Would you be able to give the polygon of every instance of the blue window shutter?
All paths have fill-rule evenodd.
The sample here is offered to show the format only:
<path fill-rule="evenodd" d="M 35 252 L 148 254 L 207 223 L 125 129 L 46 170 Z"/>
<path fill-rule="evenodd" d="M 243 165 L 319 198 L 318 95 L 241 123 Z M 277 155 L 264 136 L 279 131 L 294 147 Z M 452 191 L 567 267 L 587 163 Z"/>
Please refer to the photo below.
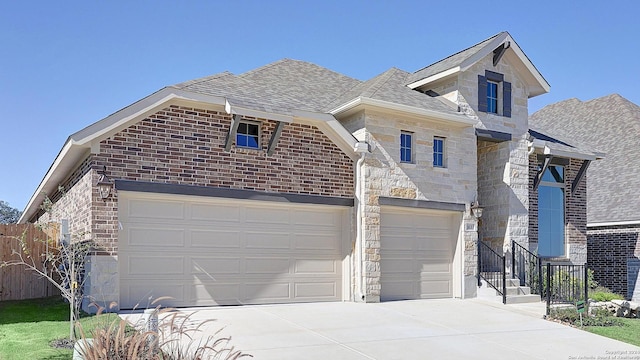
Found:
<path fill-rule="evenodd" d="M 512 106 L 511 95 L 511 83 L 507 82 L 503 82 L 503 116 L 507 117 L 511 117 L 511 110 Z"/>
<path fill-rule="evenodd" d="M 487 112 L 487 80 L 485 76 L 479 75 L 478 76 L 478 111 L 483 112 Z"/>

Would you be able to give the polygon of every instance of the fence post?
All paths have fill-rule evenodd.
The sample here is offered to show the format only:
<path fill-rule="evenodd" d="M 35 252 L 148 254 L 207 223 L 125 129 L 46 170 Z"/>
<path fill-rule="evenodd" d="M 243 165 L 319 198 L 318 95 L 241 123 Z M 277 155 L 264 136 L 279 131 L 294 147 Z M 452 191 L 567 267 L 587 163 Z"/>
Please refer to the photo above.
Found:
<path fill-rule="evenodd" d="M 479 288 L 481 285 L 481 257 L 482 259 L 481 252 L 481 248 L 480 239 L 478 236 L 477 247 L 477 284 Z"/>
<path fill-rule="evenodd" d="M 506 304 L 506 256 L 502 256 L 502 290 L 503 304 Z"/>
<path fill-rule="evenodd" d="M 537 260 L 538 276 L 538 281 L 539 293 L 542 298 L 543 295 L 543 284 L 542 279 L 543 281 L 542 266 L 542 261 L 538 256 Z"/>
<path fill-rule="evenodd" d="M 588 308 L 588 292 L 589 288 L 588 277 L 588 268 L 586 262 L 584 265 L 584 297 L 585 305 L 587 313 L 588 313 L 589 309 Z"/>
<path fill-rule="evenodd" d="M 546 291 L 546 299 L 547 297 L 546 306 L 546 313 L 548 316 L 550 312 L 551 292 L 551 287 L 552 289 L 551 282 L 551 268 L 550 263 L 547 263 L 546 268 L 546 278 L 547 282 Z"/>
<path fill-rule="evenodd" d="M 515 279 L 516 270 L 515 263 L 515 243 L 512 239 L 511 246 L 511 278 L 514 279 Z"/>

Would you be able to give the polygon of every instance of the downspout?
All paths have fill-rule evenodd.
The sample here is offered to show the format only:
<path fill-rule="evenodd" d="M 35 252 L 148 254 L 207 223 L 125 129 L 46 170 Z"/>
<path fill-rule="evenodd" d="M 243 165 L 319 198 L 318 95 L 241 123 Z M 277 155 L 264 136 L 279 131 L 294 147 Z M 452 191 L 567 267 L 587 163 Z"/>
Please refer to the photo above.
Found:
<path fill-rule="evenodd" d="M 355 188 L 356 210 L 356 236 L 355 247 L 357 270 L 359 270 L 357 278 L 357 298 L 361 301 L 366 301 L 366 292 L 365 285 L 366 268 L 363 263 L 363 250 L 362 246 L 363 242 L 363 227 L 362 223 L 363 219 L 364 193 L 364 188 L 362 185 L 362 168 L 364 163 L 365 157 L 368 152 L 368 145 L 363 142 L 356 143 L 355 151 L 361 155 L 356 164 L 355 175 Z"/>

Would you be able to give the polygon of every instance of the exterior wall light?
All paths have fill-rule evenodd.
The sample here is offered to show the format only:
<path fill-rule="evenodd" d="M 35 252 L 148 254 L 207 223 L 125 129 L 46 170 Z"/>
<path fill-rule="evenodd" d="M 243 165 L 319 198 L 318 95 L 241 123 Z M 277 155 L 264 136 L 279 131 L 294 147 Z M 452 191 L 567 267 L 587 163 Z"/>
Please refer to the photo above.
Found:
<path fill-rule="evenodd" d="M 111 190 L 113 187 L 113 182 L 107 177 L 106 172 L 106 166 L 103 166 L 103 169 L 97 173 L 101 175 L 96 185 L 98 189 L 99 195 L 102 200 L 105 200 L 110 196 Z"/>
<path fill-rule="evenodd" d="M 479 204 L 477 200 L 475 200 L 475 201 L 471 203 L 471 208 L 470 206 L 471 213 L 474 217 L 478 219 L 482 217 L 483 209 L 483 208 L 479 206 Z"/>

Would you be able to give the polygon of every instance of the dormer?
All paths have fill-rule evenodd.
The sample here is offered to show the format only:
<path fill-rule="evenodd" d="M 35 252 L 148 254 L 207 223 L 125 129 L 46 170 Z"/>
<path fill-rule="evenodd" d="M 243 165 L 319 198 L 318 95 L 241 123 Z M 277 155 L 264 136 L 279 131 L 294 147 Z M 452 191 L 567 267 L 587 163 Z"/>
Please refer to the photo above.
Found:
<path fill-rule="evenodd" d="M 407 87 L 432 96 L 441 96 L 457 104 L 460 111 L 481 120 L 477 127 L 520 135 L 526 133 L 528 118 L 528 99 L 548 92 L 550 88 L 548 83 L 514 40 L 508 32 L 502 32 L 473 46 L 415 72 L 409 77 Z"/>

